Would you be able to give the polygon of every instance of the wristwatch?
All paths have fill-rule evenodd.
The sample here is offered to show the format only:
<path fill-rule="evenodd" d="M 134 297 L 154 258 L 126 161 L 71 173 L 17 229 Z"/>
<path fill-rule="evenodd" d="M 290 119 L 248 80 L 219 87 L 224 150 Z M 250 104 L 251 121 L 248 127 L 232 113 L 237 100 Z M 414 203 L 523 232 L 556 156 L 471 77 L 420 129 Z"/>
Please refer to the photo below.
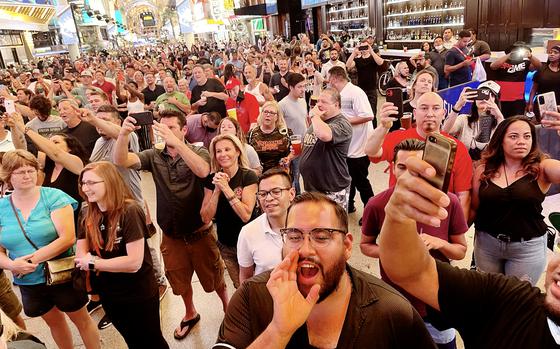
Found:
<path fill-rule="evenodd" d="M 95 261 L 96 257 L 94 256 L 92 256 L 88 263 L 88 268 L 90 271 L 94 271 L 95 269 Z"/>

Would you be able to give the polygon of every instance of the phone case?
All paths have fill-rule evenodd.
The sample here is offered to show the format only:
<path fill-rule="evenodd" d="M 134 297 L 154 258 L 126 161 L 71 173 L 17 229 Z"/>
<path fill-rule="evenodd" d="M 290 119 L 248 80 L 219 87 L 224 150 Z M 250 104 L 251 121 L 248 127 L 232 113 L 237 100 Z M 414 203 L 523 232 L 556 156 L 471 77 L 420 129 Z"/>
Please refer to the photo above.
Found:
<path fill-rule="evenodd" d="M 398 107 L 398 115 L 392 115 L 392 117 L 401 118 L 402 118 L 403 114 L 403 92 L 401 88 L 390 88 L 386 90 L 386 101 L 389 102 L 393 103 L 394 105 Z"/>
<path fill-rule="evenodd" d="M 554 92 L 546 92 L 548 93 L 541 94 L 536 96 L 536 97 L 540 112 L 547 111 L 558 112 L 556 100 Z"/>
<path fill-rule="evenodd" d="M 455 159 L 457 144 L 454 140 L 446 137 L 440 134 L 435 133 L 429 135 L 426 140 L 426 144 L 423 155 L 423 160 L 433 166 L 436 171 L 436 175 L 434 177 L 425 179 L 438 189 L 444 192 L 448 191 L 451 174 Z"/>

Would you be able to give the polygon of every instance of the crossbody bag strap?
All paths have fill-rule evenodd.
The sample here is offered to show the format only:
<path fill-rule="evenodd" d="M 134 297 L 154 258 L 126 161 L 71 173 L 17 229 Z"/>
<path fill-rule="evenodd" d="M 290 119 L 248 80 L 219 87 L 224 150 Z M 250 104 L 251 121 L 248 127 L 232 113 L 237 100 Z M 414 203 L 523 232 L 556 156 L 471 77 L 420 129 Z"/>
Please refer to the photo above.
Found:
<path fill-rule="evenodd" d="M 21 230 L 24 236 L 31 245 L 37 250 L 39 250 L 35 243 L 32 242 L 32 241 L 27 234 L 19 218 L 17 211 L 13 202 L 12 196 L 10 194 L 10 203 L 15 216 L 17 220 Z"/>

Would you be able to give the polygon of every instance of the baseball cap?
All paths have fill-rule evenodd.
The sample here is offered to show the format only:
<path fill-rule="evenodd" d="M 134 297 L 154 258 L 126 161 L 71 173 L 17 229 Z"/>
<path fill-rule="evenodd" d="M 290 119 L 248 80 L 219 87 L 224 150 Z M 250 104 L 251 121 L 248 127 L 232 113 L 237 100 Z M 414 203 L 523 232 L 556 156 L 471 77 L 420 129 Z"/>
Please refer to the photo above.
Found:
<path fill-rule="evenodd" d="M 41 73 L 42 72 L 38 69 L 33 69 L 32 72 L 33 75 L 38 74 L 40 75 Z"/>
<path fill-rule="evenodd" d="M 85 70 L 81 72 L 80 76 L 86 76 L 93 77 L 92 73 L 90 71 L 86 70 Z"/>
<path fill-rule="evenodd" d="M 500 85 L 496 83 L 497 82 L 490 80 L 488 80 L 483 82 L 478 86 L 478 90 L 479 89 L 485 88 L 491 91 L 497 98 L 499 95 L 500 89 L 501 89 Z"/>
<path fill-rule="evenodd" d="M 237 86 L 239 86 L 241 85 L 240 81 L 236 78 L 230 78 L 226 83 L 225 85 L 226 89 L 230 90 Z"/>

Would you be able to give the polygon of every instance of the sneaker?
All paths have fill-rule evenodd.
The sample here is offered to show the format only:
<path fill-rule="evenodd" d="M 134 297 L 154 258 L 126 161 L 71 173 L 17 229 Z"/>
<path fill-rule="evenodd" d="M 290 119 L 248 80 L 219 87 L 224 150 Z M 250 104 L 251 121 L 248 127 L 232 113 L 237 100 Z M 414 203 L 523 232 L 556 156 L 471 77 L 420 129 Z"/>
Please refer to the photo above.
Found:
<path fill-rule="evenodd" d="M 100 301 L 98 301 L 90 300 L 86 306 L 86 308 L 89 314 L 91 314 L 95 311 L 101 308 L 102 305 Z"/>
<path fill-rule="evenodd" d="M 163 285 L 159 285 L 159 299 L 161 302 L 165 295 L 168 290 L 168 285 L 166 284 L 161 284 Z"/>
<path fill-rule="evenodd" d="M 109 318 L 107 314 L 105 314 L 99 322 L 98 325 L 98 329 L 101 330 L 106 328 L 112 325 L 112 321 Z"/>

